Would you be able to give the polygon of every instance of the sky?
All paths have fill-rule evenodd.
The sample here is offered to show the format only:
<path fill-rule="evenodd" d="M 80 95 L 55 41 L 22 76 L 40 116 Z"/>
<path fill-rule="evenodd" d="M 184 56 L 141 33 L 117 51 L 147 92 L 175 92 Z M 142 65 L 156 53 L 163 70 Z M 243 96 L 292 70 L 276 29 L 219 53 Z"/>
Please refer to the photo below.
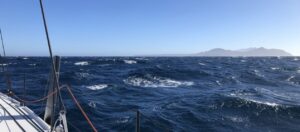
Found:
<path fill-rule="evenodd" d="M 43 0 L 53 50 L 54 54 L 65 56 L 120 56 L 143 55 L 170 54 L 190 54 L 208 50 L 214 48 L 224 48 L 233 50 L 254 47 L 276 48 L 285 50 L 295 55 L 300 56 L 300 0 Z M 38 0 L 0 0 L 0 24 L 3 34 L 7 55 L 14 56 L 45 56 L 49 55 Z"/>

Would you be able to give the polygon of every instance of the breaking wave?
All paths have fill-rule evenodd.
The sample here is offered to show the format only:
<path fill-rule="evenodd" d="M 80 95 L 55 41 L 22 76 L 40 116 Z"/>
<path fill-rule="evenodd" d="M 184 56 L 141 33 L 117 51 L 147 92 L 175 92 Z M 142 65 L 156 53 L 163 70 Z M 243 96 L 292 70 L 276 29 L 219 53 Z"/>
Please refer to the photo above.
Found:
<path fill-rule="evenodd" d="M 194 85 L 194 82 L 188 81 L 181 81 L 173 80 L 168 78 L 158 77 L 155 76 L 153 77 L 144 78 L 140 77 L 130 77 L 123 81 L 126 83 L 126 84 L 139 87 L 151 87 L 155 88 L 160 87 L 173 87 L 186 86 L 190 86 Z"/>
<path fill-rule="evenodd" d="M 87 86 L 88 89 L 93 90 L 100 90 L 108 87 L 108 85 L 106 84 L 99 84 L 97 85 Z"/>
<path fill-rule="evenodd" d="M 136 64 L 138 62 L 134 60 L 124 60 L 124 63 L 129 64 Z"/>
<path fill-rule="evenodd" d="M 250 101 L 256 103 L 265 105 L 273 107 L 279 106 L 279 104 L 272 102 L 261 101 L 252 99 L 248 99 L 247 101 Z"/>
<path fill-rule="evenodd" d="M 29 64 L 30 66 L 34 66 L 38 65 L 34 63 L 33 64 Z"/>
<path fill-rule="evenodd" d="M 275 57 L 258 58 L 254 57 L 62 57 L 60 80 L 61 84 L 70 84 L 75 95 L 95 123 L 96 128 L 100 131 L 135 131 L 136 110 L 141 111 L 141 130 L 158 132 L 163 131 L 274 131 L 299 131 L 300 111 L 300 62 L 292 60 L 296 57 L 283 57 L 279 60 Z M 28 57 L 28 60 L 24 60 L 20 57 L 16 58 L 12 57 L 5 63 L 9 64 L 8 70 L 14 73 L 26 73 L 26 86 L 29 90 L 28 99 L 34 99 L 40 97 L 45 92 L 43 87 L 47 84 L 50 66 L 48 57 Z M 80 131 L 90 131 L 87 125 L 78 114 L 76 107 L 67 96 L 64 96 L 68 112 L 69 123 L 78 125 Z M 15 94 L 23 96 L 23 74 L 11 74 Z M 43 104 L 28 104 L 35 112 L 40 113 L 44 106 Z M 3 90 L 5 93 L 5 76 L 1 76 Z M 70 128 L 70 132 L 77 130 Z M 38 64 L 31 67 L 30 64 Z M 62 90 L 64 95 L 66 91 Z"/>
<path fill-rule="evenodd" d="M 93 101 L 91 101 L 87 104 L 92 108 L 96 108 L 96 103 Z"/>
<path fill-rule="evenodd" d="M 207 64 L 199 62 L 198 64 L 204 66 Z"/>
<path fill-rule="evenodd" d="M 271 67 L 272 70 L 279 70 L 281 68 L 275 67 Z"/>
<path fill-rule="evenodd" d="M 80 61 L 82 62 L 77 62 L 73 64 L 76 65 L 80 65 L 81 66 L 88 65 L 90 64 L 86 61 Z"/>

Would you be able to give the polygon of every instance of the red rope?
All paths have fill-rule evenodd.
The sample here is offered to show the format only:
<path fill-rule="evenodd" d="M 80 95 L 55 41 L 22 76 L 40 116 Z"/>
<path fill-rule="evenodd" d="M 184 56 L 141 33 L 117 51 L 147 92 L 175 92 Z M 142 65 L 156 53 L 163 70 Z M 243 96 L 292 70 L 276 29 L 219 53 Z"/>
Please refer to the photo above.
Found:
<path fill-rule="evenodd" d="M 17 99 L 19 101 L 25 103 L 37 103 L 45 100 L 51 96 L 52 96 L 58 92 L 58 90 L 62 89 L 63 88 L 65 87 L 63 86 L 61 87 L 57 90 L 57 89 L 49 94 L 48 95 L 36 100 L 24 100 L 15 95 L 14 95 Z"/>
<path fill-rule="evenodd" d="M 85 118 L 89 125 L 90 125 L 94 132 L 98 132 L 96 128 L 95 128 L 93 124 L 83 109 L 75 97 L 71 90 L 69 86 L 67 86 L 67 89 L 73 100 L 76 104 L 79 109 Z"/>
<path fill-rule="evenodd" d="M 18 100 L 22 102 L 29 103 L 35 103 L 40 102 L 45 100 L 51 96 L 52 96 L 60 90 L 65 87 L 66 87 L 68 91 L 72 98 L 72 99 L 79 109 L 88 123 L 90 125 L 94 132 L 98 132 L 97 130 L 87 115 L 83 109 L 74 95 L 70 88 L 70 86 L 66 85 L 61 86 L 59 89 L 57 89 L 46 96 L 40 99 L 34 100 L 24 100 L 15 95 L 15 96 L 17 99 Z"/>

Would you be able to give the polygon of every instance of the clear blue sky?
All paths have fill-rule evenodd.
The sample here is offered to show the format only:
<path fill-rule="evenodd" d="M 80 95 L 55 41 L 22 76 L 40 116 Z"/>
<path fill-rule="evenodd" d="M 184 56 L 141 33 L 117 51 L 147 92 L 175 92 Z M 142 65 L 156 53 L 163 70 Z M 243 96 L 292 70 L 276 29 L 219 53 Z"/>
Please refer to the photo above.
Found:
<path fill-rule="evenodd" d="M 252 47 L 281 48 L 295 55 L 300 55 L 300 0 L 44 0 L 44 4 L 53 48 L 55 54 L 64 55 L 77 55 L 75 56 L 87 55 L 93 56 L 122 55 L 173 54 L 195 53 L 213 48 L 238 49 Z M 40 10 L 38 0 L 0 0 L 0 27 L 2 28 L 7 49 L 7 55 L 48 55 L 45 35 L 44 34 Z"/>

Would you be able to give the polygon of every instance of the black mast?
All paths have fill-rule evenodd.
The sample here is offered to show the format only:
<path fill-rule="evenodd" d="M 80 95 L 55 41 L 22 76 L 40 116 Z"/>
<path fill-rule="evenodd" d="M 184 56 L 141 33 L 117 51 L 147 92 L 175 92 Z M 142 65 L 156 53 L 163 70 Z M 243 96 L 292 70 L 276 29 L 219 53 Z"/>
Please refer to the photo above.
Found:
<path fill-rule="evenodd" d="M 59 83 L 57 67 L 55 67 L 55 61 L 53 57 L 51 45 L 49 34 L 44 11 L 43 4 L 42 0 L 39 0 L 40 6 L 41 11 L 43 20 L 44 28 L 47 40 L 48 48 L 50 56 L 51 63 L 52 69 L 52 74 L 54 78 L 53 83 L 53 89 L 57 90 L 59 103 L 62 111 L 65 111 L 65 107 L 62 101 L 61 94 L 59 88 Z M 53 109 L 51 113 L 51 117 L 50 122 L 46 122 L 51 124 L 51 130 L 53 130 L 54 124 L 54 116 L 56 115 L 55 111 L 55 107 L 53 107 Z M 56 101 L 53 101 L 51 105 L 55 106 L 56 102 L 55 104 Z"/>

